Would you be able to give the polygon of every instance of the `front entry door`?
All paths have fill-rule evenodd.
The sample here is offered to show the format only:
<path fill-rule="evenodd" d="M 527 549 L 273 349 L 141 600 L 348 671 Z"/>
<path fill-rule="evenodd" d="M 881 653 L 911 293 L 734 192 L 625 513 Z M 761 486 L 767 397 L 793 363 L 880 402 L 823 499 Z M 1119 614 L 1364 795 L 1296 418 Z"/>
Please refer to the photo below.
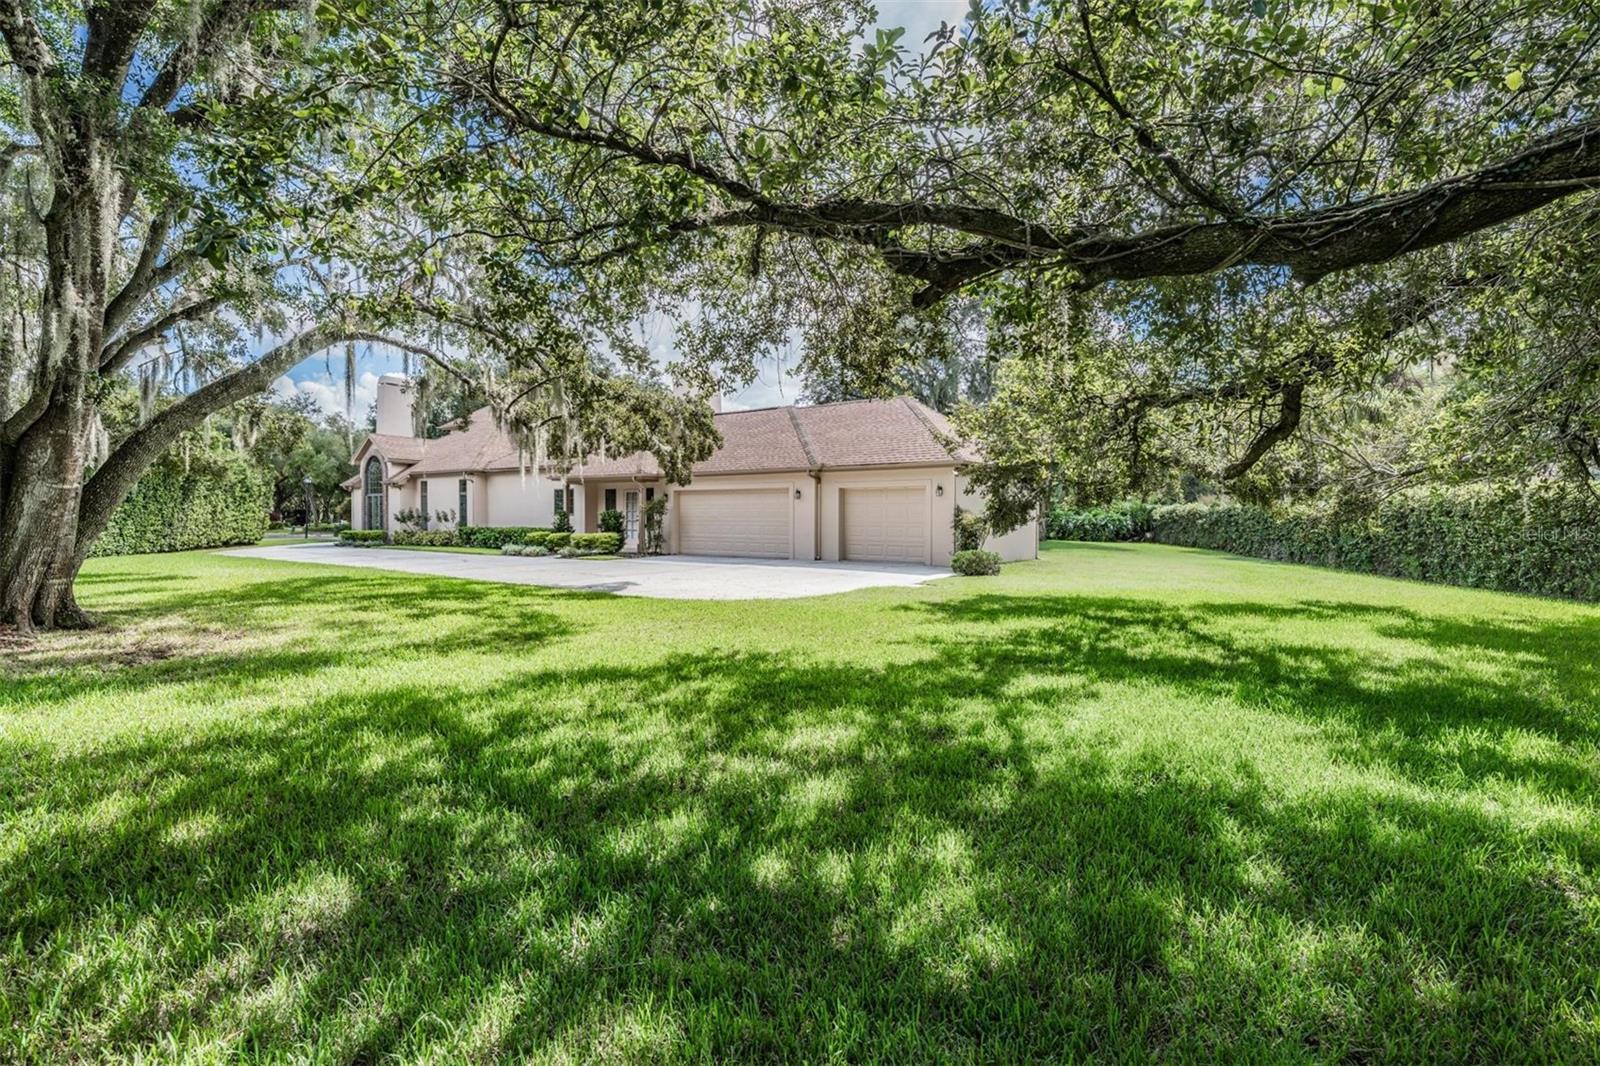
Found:
<path fill-rule="evenodd" d="M 639 491 L 626 491 L 624 499 L 624 546 L 630 550 L 638 550 L 639 515 Z"/>

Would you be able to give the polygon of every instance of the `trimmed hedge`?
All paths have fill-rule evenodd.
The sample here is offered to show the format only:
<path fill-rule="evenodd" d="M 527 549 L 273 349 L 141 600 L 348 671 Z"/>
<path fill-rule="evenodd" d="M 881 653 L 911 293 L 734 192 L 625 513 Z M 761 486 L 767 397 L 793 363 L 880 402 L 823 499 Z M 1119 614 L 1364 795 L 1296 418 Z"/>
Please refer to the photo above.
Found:
<path fill-rule="evenodd" d="M 446 530 L 407 530 L 397 531 L 393 534 L 392 542 L 397 545 L 425 546 L 440 547 L 459 546 L 460 538 L 457 530 L 448 529 Z"/>
<path fill-rule="evenodd" d="M 383 530 L 364 530 L 346 529 L 341 531 L 338 536 L 339 542 L 348 545 L 367 546 L 385 543 L 385 535 Z"/>
<path fill-rule="evenodd" d="M 458 542 L 467 546 L 497 549 L 508 543 L 527 544 L 529 535 L 542 529 L 539 527 L 519 527 L 463 526 L 457 530 Z"/>
<path fill-rule="evenodd" d="M 955 573 L 968 576 L 991 576 L 1000 574 L 1001 558 L 996 552 L 979 549 L 973 549 L 955 552 L 952 557 L 951 566 Z"/>
<path fill-rule="evenodd" d="M 272 497 L 267 480 L 242 456 L 228 455 L 209 456 L 186 471 L 178 460 L 169 456 L 152 466 L 113 513 L 107 527 L 90 550 L 92 557 L 178 551 L 258 542 L 267 531 Z"/>
<path fill-rule="evenodd" d="M 1163 543 L 1228 551 L 1236 554 L 1464 586 L 1600 601 L 1600 505 L 1578 486 L 1556 481 L 1539 481 L 1524 485 L 1502 484 L 1407 490 L 1384 501 L 1370 516 L 1354 518 L 1306 506 L 1270 510 L 1246 505 L 1181 505 L 1157 508 L 1153 520 L 1154 538 Z"/>
<path fill-rule="evenodd" d="M 1051 512 L 1046 519 L 1046 536 L 1050 539 L 1102 542 L 1107 541 L 1131 541 L 1143 539 L 1150 533 L 1153 507 L 1140 501 L 1128 500 L 1107 506 L 1078 510 L 1058 509 Z"/>
<path fill-rule="evenodd" d="M 613 554 L 620 550 L 623 538 L 620 533 L 611 532 L 573 533 L 570 539 L 570 546 L 582 552 L 601 554 Z"/>

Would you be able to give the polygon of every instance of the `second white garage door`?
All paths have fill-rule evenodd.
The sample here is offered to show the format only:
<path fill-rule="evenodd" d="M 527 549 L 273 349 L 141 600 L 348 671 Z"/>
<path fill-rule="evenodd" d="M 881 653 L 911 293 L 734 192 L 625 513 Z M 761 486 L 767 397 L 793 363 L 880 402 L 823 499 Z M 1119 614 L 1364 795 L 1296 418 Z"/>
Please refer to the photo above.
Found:
<path fill-rule="evenodd" d="M 750 489 L 746 490 L 680 491 L 673 495 L 677 508 L 678 548 L 681 554 L 777 558 L 789 558 L 792 553 L 791 508 L 788 489 Z"/>
<path fill-rule="evenodd" d="M 925 563 L 929 562 L 928 541 L 930 520 L 926 489 L 922 487 L 842 489 L 843 542 L 844 558 L 851 560 Z"/>

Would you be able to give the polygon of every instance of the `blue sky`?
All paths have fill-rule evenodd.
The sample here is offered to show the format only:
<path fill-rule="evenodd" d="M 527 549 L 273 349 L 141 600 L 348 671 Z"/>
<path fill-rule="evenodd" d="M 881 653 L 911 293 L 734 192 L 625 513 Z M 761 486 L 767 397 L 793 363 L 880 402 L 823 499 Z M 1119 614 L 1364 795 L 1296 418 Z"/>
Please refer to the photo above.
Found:
<path fill-rule="evenodd" d="M 900 43 L 908 50 L 920 49 L 924 38 L 939 27 L 941 21 L 958 24 L 964 19 L 968 8 L 967 0 L 879 0 L 876 28 L 904 27 L 906 32 Z M 345 409 L 344 357 L 340 350 L 311 358 L 274 382 L 273 391 L 285 396 L 300 392 L 315 397 L 325 411 L 343 413 Z M 744 388 L 723 397 L 729 409 L 773 406 L 794 403 L 800 394 L 800 384 L 792 372 L 798 357 L 798 347 L 794 346 L 763 363 L 755 380 Z M 357 372 L 351 413 L 358 421 L 364 417 L 374 398 L 377 378 L 384 373 L 401 371 L 402 362 L 398 354 L 368 346 L 358 349 Z M 660 316 L 641 324 L 643 339 L 663 362 L 670 357 L 674 346 L 672 321 Z"/>

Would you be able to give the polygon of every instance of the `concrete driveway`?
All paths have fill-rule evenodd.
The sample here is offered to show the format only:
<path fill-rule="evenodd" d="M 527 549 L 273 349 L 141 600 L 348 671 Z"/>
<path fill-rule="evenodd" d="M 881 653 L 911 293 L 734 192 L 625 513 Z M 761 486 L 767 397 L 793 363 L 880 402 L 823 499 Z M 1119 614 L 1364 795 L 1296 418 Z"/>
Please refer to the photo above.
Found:
<path fill-rule="evenodd" d="M 908 564 L 795 561 L 686 556 L 590 560 L 350 547 L 312 543 L 307 545 L 275 545 L 226 550 L 223 554 L 237 557 L 327 564 L 504 583 L 580 589 L 654 598 L 726 600 L 783 599 L 831 594 L 867 588 L 913 586 L 951 574 L 947 569 Z"/>

